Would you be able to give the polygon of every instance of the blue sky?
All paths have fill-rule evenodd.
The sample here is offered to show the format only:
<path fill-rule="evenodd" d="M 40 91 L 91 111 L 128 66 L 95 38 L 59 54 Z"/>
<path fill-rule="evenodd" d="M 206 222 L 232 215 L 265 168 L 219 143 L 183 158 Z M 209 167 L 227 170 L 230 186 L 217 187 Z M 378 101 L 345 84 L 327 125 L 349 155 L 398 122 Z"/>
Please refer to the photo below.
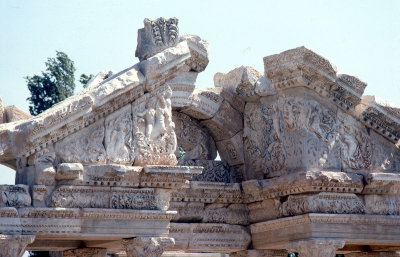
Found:
<path fill-rule="evenodd" d="M 77 80 L 81 73 L 97 74 L 101 70 L 121 70 L 138 62 L 134 56 L 138 29 L 143 27 L 143 18 L 172 17 L 179 17 L 180 34 L 196 34 L 209 42 L 211 47 L 210 64 L 197 80 L 197 86 L 201 88 L 213 87 L 213 75 L 217 72 L 225 72 L 242 65 L 250 65 L 263 72 L 263 57 L 303 45 L 326 57 L 337 66 L 339 72 L 357 76 L 368 84 L 365 94 L 374 94 L 400 105 L 400 0 L 292 1 L 206 1 L 127 1 L 104 1 L 78 0 L 56 1 L 0 0 L 0 23 L 1 33 L 0 40 L 0 94 L 4 105 L 15 105 L 28 112 L 28 103 L 26 99 L 29 95 L 24 77 L 40 73 L 44 68 L 44 63 L 48 57 L 54 57 L 56 50 L 66 52 L 75 63 Z M 0 167 L 0 183 L 12 183 L 14 174 Z M 76 92 L 82 88 L 77 86 Z"/>

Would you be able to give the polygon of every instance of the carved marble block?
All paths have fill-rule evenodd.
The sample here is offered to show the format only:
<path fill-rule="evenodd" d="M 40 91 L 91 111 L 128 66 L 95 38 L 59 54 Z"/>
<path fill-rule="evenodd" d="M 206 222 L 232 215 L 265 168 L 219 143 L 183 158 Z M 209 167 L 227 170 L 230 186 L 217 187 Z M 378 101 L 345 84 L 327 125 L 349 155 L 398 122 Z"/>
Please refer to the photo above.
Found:
<path fill-rule="evenodd" d="M 179 35 L 179 31 L 178 24 L 179 20 L 176 18 L 170 18 L 168 19 L 161 17 L 159 19 L 153 20 L 146 18 L 144 21 L 145 28 L 138 30 L 138 43 L 135 55 L 141 61 L 146 59 L 156 54 L 169 47 L 177 45 Z"/>
<path fill-rule="evenodd" d="M 139 99 L 132 105 L 133 121 L 133 133 L 135 161 L 135 165 L 139 166 L 144 165 L 154 165 L 158 164 L 173 165 L 177 164 L 175 153 L 177 142 L 175 131 L 175 125 L 172 119 L 171 99 L 172 93 L 171 89 L 168 87 L 161 87 L 156 91 L 145 95 Z"/>

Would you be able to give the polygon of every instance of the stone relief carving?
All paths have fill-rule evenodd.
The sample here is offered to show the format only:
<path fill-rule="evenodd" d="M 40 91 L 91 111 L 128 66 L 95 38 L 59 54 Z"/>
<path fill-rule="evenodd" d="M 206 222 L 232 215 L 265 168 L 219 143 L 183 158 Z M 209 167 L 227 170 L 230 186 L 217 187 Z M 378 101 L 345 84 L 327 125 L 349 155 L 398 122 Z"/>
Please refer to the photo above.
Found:
<path fill-rule="evenodd" d="M 25 251 L 25 247 L 33 242 L 35 237 L 34 235 L 0 235 L 0 256 L 5 257 L 22 257 Z"/>
<path fill-rule="evenodd" d="M 370 168 L 372 161 L 372 145 L 370 137 L 362 126 L 359 126 L 356 120 L 348 118 L 341 110 L 328 105 L 324 107 L 316 100 L 290 96 L 284 96 L 274 101 L 273 98 L 262 98 L 260 104 L 254 103 L 247 103 L 244 115 L 244 145 L 247 166 L 251 169 L 260 171 L 268 177 L 272 177 L 284 174 L 284 170 L 290 172 L 299 168 L 308 169 L 323 169 L 365 170 Z"/>
<path fill-rule="evenodd" d="M 176 41 L 177 41 L 179 34 L 178 23 L 178 19 L 174 17 L 175 18 L 166 19 L 163 17 L 161 17 L 153 21 L 147 18 L 143 21 L 145 25 L 150 24 L 152 29 L 152 33 L 154 42 L 157 46 L 161 46 L 165 45 L 169 46 L 173 46 Z"/>
<path fill-rule="evenodd" d="M 286 246 L 286 249 L 291 252 L 298 252 L 299 256 L 308 257 L 322 257 L 320 256 L 329 257 L 334 257 L 336 254 L 336 250 L 344 247 L 346 241 L 342 240 L 337 240 L 315 239 L 309 240 L 303 240 L 288 242 Z"/>
<path fill-rule="evenodd" d="M 372 147 L 369 136 L 364 132 L 357 128 L 345 118 L 339 128 L 341 148 L 342 165 L 342 169 L 353 169 L 355 170 L 366 169 L 370 167 L 372 159 Z"/>
<path fill-rule="evenodd" d="M 193 177 L 191 181 L 200 181 L 217 182 L 221 182 L 228 183 L 233 182 L 231 178 L 230 169 L 226 162 L 221 161 L 203 160 L 180 160 L 178 165 L 191 166 L 200 166 L 204 167 L 202 174 Z"/>
<path fill-rule="evenodd" d="M 93 124 L 63 139 L 55 144 L 56 151 L 57 155 L 61 160 L 63 162 L 69 162 L 92 163 L 105 163 L 106 159 L 106 151 L 103 144 L 104 136 L 105 136 L 104 119 L 101 119 Z"/>
<path fill-rule="evenodd" d="M 176 242 L 173 238 L 163 237 L 138 237 L 131 239 L 124 239 L 122 243 L 128 257 L 160 257 L 163 253 L 165 248 L 172 248 Z"/>
<path fill-rule="evenodd" d="M 216 158 L 217 152 L 216 146 L 214 141 L 207 130 L 201 126 L 199 122 L 197 122 L 189 116 L 185 114 L 177 112 L 173 112 L 173 121 L 175 125 L 175 131 L 177 138 L 179 148 L 180 147 L 185 151 L 184 160 L 212 160 Z"/>
<path fill-rule="evenodd" d="M 400 196 L 398 195 L 366 195 L 364 196 L 367 212 L 368 214 L 389 215 L 400 215 Z"/>
<path fill-rule="evenodd" d="M 326 193 L 325 192 L 321 193 L 312 195 L 308 194 L 296 195 L 290 195 L 286 201 L 279 207 L 280 216 L 293 216 L 302 214 L 307 213 L 343 213 L 360 214 L 365 213 L 365 207 L 362 200 L 354 194 L 344 193 Z"/>
<path fill-rule="evenodd" d="M 49 185 L 53 185 L 55 180 L 56 171 L 54 167 L 56 156 L 53 145 L 51 144 L 46 148 L 37 153 L 36 154 L 34 159 L 35 169 L 35 184 Z"/>
<path fill-rule="evenodd" d="M 31 197 L 29 191 L 29 186 L 25 185 L 0 185 L 0 207 L 5 207 L 3 206 L 10 207 L 23 207 L 30 206 L 31 204 Z"/>
<path fill-rule="evenodd" d="M 172 120 L 171 99 L 172 92 L 169 87 L 165 87 L 155 93 L 150 93 L 134 104 L 132 108 L 133 118 L 134 147 L 135 149 L 135 165 L 153 165 L 158 164 L 171 165 L 175 165 L 177 162 L 175 154 L 177 143 L 175 132 L 174 130 L 175 126 Z"/>
<path fill-rule="evenodd" d="M 156 54 L 169 47 L 175 46 L 178 42 L 179 35 L 178 20 L 176 17 L 167 19 L 163 17 L 153 20 L 146 18 L 144 21 L 144 28 L 139 30 L 138 31 L 138 43 L 135 55 L 141 61 L 145 60 L 150 57 Z"/>
<path fill-rule="evenodd" d="M 280 135 L 281 131 L 280 122 L 278 115 L 278 111 L 273 104 L 267 104 L 260 106 L 256 104 L 247 104 L 244 116 L 244 122 L 245 126 L 244 133 L 244 148 L 248 157 L 247 161 L 251 163 L 251 168 L 255 170 L 259 170 L 261 169 L 264 174 L 268 174 L 270 176 L 275 176 L 279 174 L 278 172 L 283 168 L 286 160 L 286 154 L 283 147 Z M 261 141 L 259 137 L 261 134 Z"/>
<path fill-rule="evenodd" d="M 50 199 L 50 206 L 54 207 L 73 208 L 100 208 L 123 209 L 147 210 L 168 209 L 169 205 L 170 194 L 162 189 L 145 188 L 141 189 L 135 188 L 130 188 L 108 187 L 95 187 L 95 188 L 88 186 L 61 186 L 52 193 Z"/>
<path fill-rule="evenodd" d="M 133 163 L 133 148 L 132 121 L 131 106 L 127 105 L 114 113 L 108 116 L 105 120 L 105 146 L 107 157 L 108 162 L 115 163 L 119 163 L 126 164 Z"/>
<path fill-rule="evenodd" d="M 63 257 L 106 257 L 107 255 L 107 249 L 99 248 L 78 248 L 80 249 L 75 249 L 63 251 L 62 256 Z"/>

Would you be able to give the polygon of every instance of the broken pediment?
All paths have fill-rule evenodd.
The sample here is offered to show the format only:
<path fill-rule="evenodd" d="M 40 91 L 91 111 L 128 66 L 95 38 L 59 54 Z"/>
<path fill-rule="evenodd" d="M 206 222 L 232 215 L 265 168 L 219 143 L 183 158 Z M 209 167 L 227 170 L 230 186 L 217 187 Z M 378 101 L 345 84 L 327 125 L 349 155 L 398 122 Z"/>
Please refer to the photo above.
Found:
<path fill-rule="evenodd" d="M 337 69 L 325 58 L 304 47 L 297 48 L 264 58 L 264 74 L 247 65 L 214 76 L 214 88 L 204 89 L 195 88 L 197 76 L 208 64 L 208 43 L 197 36 L 179 35 L 178 18 L 145 19 L 143 29 L 139 30 L 136 54 L 140 62 L 120 72 L 101 72 L 89 82 L 87 88 L 37 116 L 0 125 L 0 162 L 16 169 L 16 185 L 0 185 L 0 230 L 6 234 L 0 240 L 23 243 L 22 249 L 47 250 L 49 246 L 70 255 L 84 253 L 105 254 L 104 247 L 110 252 L 124 251 L 129 257 L 141 253 L 159 257 L 164 250 L 200 252 L 238 252 L 236 256 L 261 254 L 286 257 L 287 249 L 305 252 L 304 244 L 320 256 L 325 244 L 331 257 L 339 247 L 345 252 L 371 247 L 372 242 L 382 249 L 392 242 L 399 242 L 400 144 L 400 108 L 372 96 L 363 96 L 366 84 L 356 77 L 337 73 Z M 33 237 L 20 238 L 15 233 Z"/>

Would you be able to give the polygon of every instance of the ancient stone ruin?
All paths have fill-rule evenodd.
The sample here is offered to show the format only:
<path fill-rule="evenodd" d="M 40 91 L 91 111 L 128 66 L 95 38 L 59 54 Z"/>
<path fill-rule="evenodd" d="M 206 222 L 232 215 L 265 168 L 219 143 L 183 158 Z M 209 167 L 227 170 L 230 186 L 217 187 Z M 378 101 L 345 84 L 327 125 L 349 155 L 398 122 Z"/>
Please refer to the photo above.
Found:
<path fill-rule="evenodd" d="M 58 252 L 58 256 L 126 256 L 130 257 L 187 256 L 265 256 L 284 257 L 295 251 L 301 257 L 334 256 L 337 252 L 349 256 L 400 256 L 396 251 L 400 249 L 400 164 L 399 140 L 400 136 L 400 108 L 371 96 L 362 96 L 366 84 L 356 77 L 338 73 L 330 62 L 307 48 L 301 47 L 264 58 L 265 71 L 261 73 L 253 68 L 243 66 L 226 73 L 215 73 L 214 88 L 202 90 L 195 87 L 196 77 L 208 64 L 209 44 L 198 36 L 179 35 L 178 18 L 146 20 L 143 29 L 138 30 L 137 64 L 118 73 L 102 72 L 90 81 L 87 88 L 39 115 L 18 120 L 5 119 L 4 108 L 0 107 L 0 163 L 16 169 L 16 185 L 0 185 L 0 257 L 20 257 L 25 250 L 45 250 Z M 218 152 L 221 160 L 215 160 Z"/>

